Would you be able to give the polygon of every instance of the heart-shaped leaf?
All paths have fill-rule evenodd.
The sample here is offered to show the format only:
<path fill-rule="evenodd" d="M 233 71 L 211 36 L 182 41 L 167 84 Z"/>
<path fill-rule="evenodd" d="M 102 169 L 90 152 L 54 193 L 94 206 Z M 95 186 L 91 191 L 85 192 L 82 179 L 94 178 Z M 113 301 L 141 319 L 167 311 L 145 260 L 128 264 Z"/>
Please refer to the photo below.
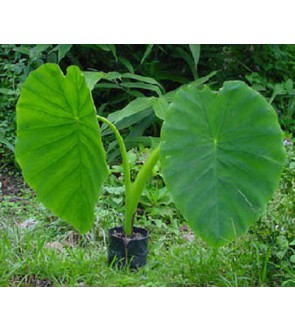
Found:
<path fill-rule="evenodd" d="M 93 224 L 94 216 L 94 210 L 100 188 L 108 173 L 105 156 L 92 98 L 84 77 L 78 67 L 72 65 L 68 69 L 65 77 L 57 64 L 46 64 L 31 73 L 23 85 L 20 97 L 17 104 L 17 130 L 16 157 L 22 169 L 25 180 L 35 190 L 38 197 L 51 211 L 71 224 L 82 233 L 88 231 Z"/>
<path fill-rule="evenodd" d="M 161 153 L 160 157 L 164 179 L 171 192 L 176 205 L 194 230 L 212 246 L 219 246 L 244 233 L 248 228 L 264 211 L 278 184 L 284 161 L 285 154 L 282 142 L 282 133 L 274 110 L 259 93 L 246 86 L 243 82 L 235 81 L 225 83 L 222 89 L 217 93 L 212 91 L 207 87 L 199 91 L 194 85 L 183 88 L 177 93 L 169 110 L 162 129 L 161 142 Z"/>

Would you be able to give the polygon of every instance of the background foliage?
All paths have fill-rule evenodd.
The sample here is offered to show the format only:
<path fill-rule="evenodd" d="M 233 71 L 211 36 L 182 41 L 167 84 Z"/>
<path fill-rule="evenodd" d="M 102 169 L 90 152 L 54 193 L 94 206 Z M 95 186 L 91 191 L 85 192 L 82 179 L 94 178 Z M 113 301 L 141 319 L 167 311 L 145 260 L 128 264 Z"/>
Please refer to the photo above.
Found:
<path fill-rule="evenodd" d="M 114 113 L 112 120 L 116 122 L 116 117 L 123 113 L 115 112 L 124 109 L 125 115 L 121 116 L 117 124 L 123 132 L 128 146 L 133 146 L 139 143 L 147 145 L 152 144 L 151 137 L 158 137 L 161 121 L 155 117 L 154 112 L 161 113 L 161 103 L 169 102 L 169 95 L 181 85 L 209 75 L 205 81 L 216 89 L 222 86 L 223 82 L 227 80 L 242 80 L 264 95 L 273 105 L 277 111 L 282 128 L 286 131 L 286 137 L 291 138 L 295 130 L 295 91 L 293 84 L 295 77 L 295 45 L 151 45 L 113 45 L 107 44 L 87 45 L 10 45 L 0 45 L 0 143 L 1 167 L 14 163 L 15 117 L 15 104 L 20 91 L 21 85 L 30 72 L 46 62 L 59 63 L 63 70 L 68 66 L 72 64 L 78 65 L 83 71 L 96 71 L 104 73 L 94 87 L 93 94 L 98 113 L 107 116 Z M 115 144 L 110 144 L 109 151 L 113 150 L 113 154 L 109 154 L 109 158 L 113 159 L 118 155 L 113 148 Z M 152 97 L 165 96 L 156 101 Z M 109 136 L 110 132 L 105 130 L 104 135 Z M 109 143 L 113 142 L 110 136 Z"/>

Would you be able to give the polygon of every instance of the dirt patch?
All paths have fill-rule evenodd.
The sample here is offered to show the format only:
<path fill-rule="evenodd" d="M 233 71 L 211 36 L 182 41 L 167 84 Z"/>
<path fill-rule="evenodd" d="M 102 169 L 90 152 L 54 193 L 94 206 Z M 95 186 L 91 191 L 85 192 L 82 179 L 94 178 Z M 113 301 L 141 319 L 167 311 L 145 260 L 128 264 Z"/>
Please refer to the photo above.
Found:
<path fill-rule="evenodd" d="M 14 196 L 16 202 L 19 198 L 18 197 L 22 195 L 22 190 L 27 187 L 20 173 L 15 171 L 14 172 L 7 169 L 5 169 L 0 171 L 0 200 L 1 202 L 3 196 Z"/>
<path fill-rule="evenodd" d="M 46 278 L 47 279 L 40 279 L 36 277 L 33 273 L 33 275 L 27 275 L 22 277 L 18 276 L 19 277 L 13 277 L 13 282 L 12 280 L 13 286 L 17 286 L 36 287 L 52 287 L 53 285 L 52 281 Z"/>

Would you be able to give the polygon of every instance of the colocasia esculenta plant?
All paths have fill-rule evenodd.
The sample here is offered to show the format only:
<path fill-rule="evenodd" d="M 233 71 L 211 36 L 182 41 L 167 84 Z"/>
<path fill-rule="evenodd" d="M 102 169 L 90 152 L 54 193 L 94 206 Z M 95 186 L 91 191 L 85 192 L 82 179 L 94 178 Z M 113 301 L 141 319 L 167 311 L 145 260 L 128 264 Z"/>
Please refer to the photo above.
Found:
<path fill-rule="evenodd" d="M 122 157 L 126 193 L 125 198 L 125 211 L 124 232 L 127 237 L 132 233 L 133 223 L 138 201 L 155 163 L 160 160 L 161 171 L 168 189 L 171 193 L 175 204 L 194 231 L 212 246 L 217 247 L 244 233 L 264 212 L 269 201 L 278 185 L 284 162 L 285 155 L 281 130 L 274 109 L 260 94 L 239 81 L 227 81 L 219 91 L 212 91 L 208 86 L 196 87 L 193 83 L 180 88 L 165 111 L 159 146 L 152 151 L 133 183 L 130 179 L 130 169 L 123 139 L 112 122 L 97 115 L 90 91 L 83 74 L 77 66 L 69 66 L 65 76 L 57 64 L 45 64 L 30 74 L 23 86 L 17 105 L 17 132 L 16 155 L 26 181 L 35 191 L 40 201 L 55 214 L 71 224 L 81 233 L 85 233 L 92 227 L 94 219 L 94 210 L 102 184 L 108 175 L 108 169 L 99 126 L 100 121 L 106 123 L 115 134 L 118 141 Z"/>

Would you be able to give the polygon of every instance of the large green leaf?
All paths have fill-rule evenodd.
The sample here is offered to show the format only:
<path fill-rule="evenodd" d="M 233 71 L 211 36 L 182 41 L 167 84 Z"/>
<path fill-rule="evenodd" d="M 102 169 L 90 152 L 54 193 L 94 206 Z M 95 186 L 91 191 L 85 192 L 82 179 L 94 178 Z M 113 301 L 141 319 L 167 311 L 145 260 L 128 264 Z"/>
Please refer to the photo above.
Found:
<path fill-rule="evenodd" d="M 31 73 L 23 85 L 20 97 L 17 104 L 17 130 L 16 157 L 22 169 L 25 180 L 35 191 L 40 200 L 57 215 L 70 223 L 78 230 L 83 233 L 89 230 L 93 223 L 94 217 L 94 209 L 100 188 L 108 173 L 100 132 L 96 118 L 95 110 L 90 92 L 86 84 L 85 79 L 77 66 L 70 66 L 65 77 L 57 64 L 46 64 Z"/>
<path fill-rule="evenodd" d="M 172 102 L 175 95 L 178 91 L 178 90 L 183 88 L 183 86 L 181 87 L 171 91 L 160 97 L 152 97 L 152 106 L 154 111 L 156 115 L 159 119 L 164 120 L 167 112 L 169 108 L 169 103 L 171 103 Z M 196 87 L 202 85 L 207 82 L 210 78 L 216 75 L 217 71 L 215 71 L 210 73 L 204 77 L 198 79 L 188 84 L 191 85 L 192 87 L 192 85 Z"/>
<path fill-rule="evenodd" d="M 176 205 L 194 230 L 212 246 L 219 246 L 244 233 L 248 228 L 265 210 L 267 203 L 271 198 L 278 184 L 284 161 L 285 154 L 282 142 L 282 133 L 278 123 L 276 113 L 261 95 L 248 87 L 242 82 L 235 81 L 225 83 L 222 89 L 217 93 L 212 91 L 207 87 L 200 90 L 193 86 L 188 86 L 182 89 L 177 93 L 169 110 L 162 129 L 161 142 L 161 153 L 160 157 L 164 179 L 173 196 Z"/>

